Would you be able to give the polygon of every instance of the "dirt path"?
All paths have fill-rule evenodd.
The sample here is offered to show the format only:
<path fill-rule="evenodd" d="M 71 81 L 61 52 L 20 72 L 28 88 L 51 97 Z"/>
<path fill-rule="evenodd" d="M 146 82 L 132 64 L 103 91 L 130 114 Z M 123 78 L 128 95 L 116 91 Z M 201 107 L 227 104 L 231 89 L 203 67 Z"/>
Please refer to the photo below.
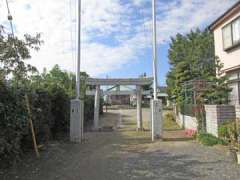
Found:
<path fill-rule="evenodd" d="M 149 131 L 139 132 L 135 132 L 136 124 L 136 110 L 114 110 L 104 115 L 101 119 L 101 126 L 113 126 L 115 130 L 112 132 L 93 132 L 85 134 L 86 140 L 83 144 L 74 144 L 67 142 L 57 142 L 51 144 L 48 151 L 41 153 L 41 158 L 36 161 L 31 156 L 24 159 L 25 163 L 22 163 L 8 171 L 0 174 L 0 179 L 12 180 L 16 179 L 27 180 L 132 180 L 136 179 L 143 180 L 167 179 L 171 180 L 176 179 L 188 180 L 193 179 L 239 179 L 240 175 L 240 168 L 232 162 L 226 152 L 215 147 L 214 148 L 204 147 L 193 141 L 156 142 L 152 144 Z M 148 124 L 149 111 L 145 108 L 143 112 L 144 125 L 147 129 Z"/>

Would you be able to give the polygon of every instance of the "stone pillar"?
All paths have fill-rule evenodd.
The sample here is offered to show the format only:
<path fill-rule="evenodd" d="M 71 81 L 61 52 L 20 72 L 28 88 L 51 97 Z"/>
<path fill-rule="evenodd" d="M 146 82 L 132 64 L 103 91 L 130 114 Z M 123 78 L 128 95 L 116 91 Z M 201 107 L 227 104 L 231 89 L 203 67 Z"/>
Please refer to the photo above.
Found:
<path fill-rule="evenodd" d="M 151 100 L 151 118 L 152 124 L 151 122 L 152 128 L 151 127 L 152 135 L 152 141 L 156 140 L 154 139 L 158 139 L 162 138 L 163 129 L 163 125 L 162 108 L 162 104 L 161 100 Z"/>
<path fill-rule="evenodd" d="M 235 107 L 236 111 L 236 118 L 240 119 L 240 105 L 236 105 Z"/>
<path fill-rule="evenodd" d="M 75 100 L 71 100 L 70 118 L 70 141 L 77 143 L 80 143 L 82 141 L 83 137 L 83 130 L 84 112 L 84 102 L 82 100 L 74 99 Z"/>
<path fill-rule="evenodd" d="M 171 105 L 171 104 L 168 98 L 167 99 L 167 107 L 170 107 Z"/>
<path fill-rule="evenodd" d="M 225 121 L 230 120 L 235 120 L 236 117 L 235 106 L 229 105 L 205 105 L 206 119 L 206 128 L 207 132 L 217 137 L 218 137 L 218 129 L 219 125 Z"/>
<path fill-rule="evenodd" d="M 141 86 L 137 86 L 136 88 L 137 104 L 137 130 L 143 130 L 142 114 L 142 90 Z"/>
<path fill-rule="evenodd" d="M 96 85 L 95 99 L 94 108 L 94 129 L 97 130 L 99 129 L 99 116 L 100 100 L 100 85 Z"/>

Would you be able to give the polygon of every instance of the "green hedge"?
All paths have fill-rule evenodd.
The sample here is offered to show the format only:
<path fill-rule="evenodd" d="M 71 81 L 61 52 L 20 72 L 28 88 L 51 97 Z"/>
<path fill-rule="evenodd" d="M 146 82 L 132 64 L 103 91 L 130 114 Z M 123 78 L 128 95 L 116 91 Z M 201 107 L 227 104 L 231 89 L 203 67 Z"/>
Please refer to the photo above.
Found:
<path fill-rule="evenodd" d="M 59 133 L 68 133 L 70 124 L 70 102 L 71 98 L 60 86 L 53 86 L 49 89 L 33 88 L 28 89 L 14 88 L 7 83 L 0 80 L 0 167 L 8 166 L 14 162 L 19 160 L 21 156 L 25 151 L 33 148 L 30 130 L 29 131 L 27 108 L 26 110 L 25 94 L 28 94 L 34 127 L 36 132 L 36 137 L 39 144 L 44 143 L 53 138 L 56 139 Z M 91 124 L 94 113 L 93 111 L 94 101 L 93 97 L 85 97 L 85 111 L 84 115 L 85 119 L 85 124 Z"/>

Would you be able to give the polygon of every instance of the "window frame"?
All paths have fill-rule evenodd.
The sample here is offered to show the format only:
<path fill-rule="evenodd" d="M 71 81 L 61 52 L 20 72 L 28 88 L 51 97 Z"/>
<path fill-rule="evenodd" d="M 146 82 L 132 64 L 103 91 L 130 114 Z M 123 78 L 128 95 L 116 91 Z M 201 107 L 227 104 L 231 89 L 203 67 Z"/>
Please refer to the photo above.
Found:
<path fill-rule="evenodd" d="M 230 22 L 224 26 L 223 26 L 221 30 L 222 30 L 222 36 L 223 50 L 226 51 L 232 50 L 234 48 L 238 46 L 240 46 L 240 39 L 236 42 L 234 44 L 233 35 L 233 23 L 238 20 L 240 21 L 240 16 L 237 17 Z M 224 28 L 228 27 L 226 26 L 230 26 L 231 30 L 231 37 L 232 45 L 226 48 L 223 46 L 225 46 L 224 37 Z"/>

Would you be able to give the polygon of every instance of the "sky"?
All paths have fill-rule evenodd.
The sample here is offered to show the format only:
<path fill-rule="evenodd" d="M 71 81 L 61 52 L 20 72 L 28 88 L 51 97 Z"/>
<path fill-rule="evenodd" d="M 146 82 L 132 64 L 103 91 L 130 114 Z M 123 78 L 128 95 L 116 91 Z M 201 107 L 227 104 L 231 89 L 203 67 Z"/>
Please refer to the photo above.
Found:
<path fill-rule="evenodd" d="M 151 0 L 82 0 L 81 47 L 81 71 L 86 71 L 91 77 L 104 77 L 117 78 L 137 77 L 144 73 L 152 77 L 152 19 Z M 13 17 L 14 29 L 16 35 L 21 38 L 25 33 L 33 35 L 40 32 L 44 43 L 38 52 L 32 51 L 32 58 L 25 61 L 37 67 L 40 72 L 45 68 L 49 71 L 56 63 L 64 70 L 75 72 L 76 66 L 76 0 L 9 0 L 10 11 Z M 168 58 L 168 50 L 171 36 L 172 38 L 178 33 L 184 34 L 197 28 L 204 29 L 238 0 L 157 0 L 157 25 L 158 79 L 159 85 L 165 85 L 166 75 L 169 69 Z M 0 0 L 0 23 L 8 29 L 9 25 L 7 18 L 7 10 L 5 0 Z"/>

